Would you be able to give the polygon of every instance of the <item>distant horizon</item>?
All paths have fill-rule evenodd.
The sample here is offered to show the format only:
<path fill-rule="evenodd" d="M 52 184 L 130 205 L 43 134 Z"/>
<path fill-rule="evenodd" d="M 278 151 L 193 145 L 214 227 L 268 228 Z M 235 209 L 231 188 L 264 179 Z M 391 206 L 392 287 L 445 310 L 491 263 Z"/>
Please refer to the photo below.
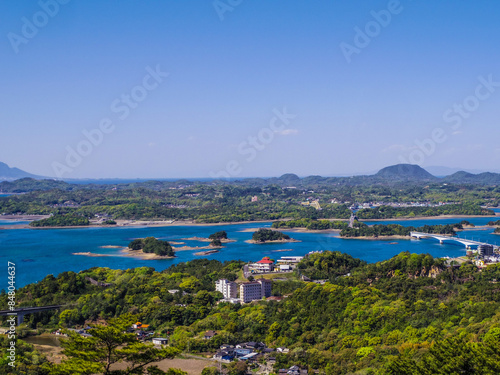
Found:
<path fill-rule="evenodd" d="M 42 176 L 32 172 L 23 170 L 21 171 L 46 179 L 51 179 L 69 182 L 76 181 L 111 181 L 115 180 L 132 181 L 152 181 L 156 180 L 161 181 L 172 181 L 183 180 L 208 181 L 221 179 L 229 181 L 236 181 L 245 179 L 258 178 L 266 179 L 279 177 L 288 174 L 292 174 L 302 178 L 313 176 L 319 176 L 327 178 L 331 177 L 336 178 L 362 176 L 369 176 L 375 174 L 382 169 L 394 165 L 387 165 L 376 170 L 364 172 L 357 172 L 342 174 L 321 175 L 313 174 L 299 174 L 292 172 L 288 172 L 266 176 L 262 175 L 254 176 L 243 176 L 224 178 L 202 177 L 193 176 L 185 177 L 92 177 L 70 178 L 59 178 L 52 176 Z M 424 169 L 436 177 L 444 177 L 460 171 L 463 171 L 474 174 L 487 173 L 485 172 L 496 173 L 500 173 L 500 172 L 493 170 L 472 170 L 449 167 L 437 166 L 429 166 L 427 167 L 414 164 Z M 438 174 L 431 172 L 434 170 L 449 170 L 449 173 Z M 15 166 L 8 166 L 12 168 L 18 168 Z"/>

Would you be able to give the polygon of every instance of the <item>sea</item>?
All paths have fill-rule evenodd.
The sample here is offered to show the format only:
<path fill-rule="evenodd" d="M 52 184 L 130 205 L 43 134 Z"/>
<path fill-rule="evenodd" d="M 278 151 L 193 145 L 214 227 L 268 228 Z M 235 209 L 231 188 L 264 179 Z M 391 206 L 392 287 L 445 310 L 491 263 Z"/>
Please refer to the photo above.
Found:
<path fill-rule="evenodd" d="M 112 269 L 123 269 L 147 266 L 160 271 L 180 262 L 186 262 L 199 258 L 216 259 L 220 261 L 236 260 L 256 261 L 267 255 L 273 259 L 291 255 L 301 256 L 313 251 L 329 250 L 344 252 L 368 262 L 375 262 L 388 259 L 403 251 L 409 251 L 413 253 L 428 253 L 435 257 L 453 257 L 465 255 L 466 250 L 463 245 L 448 243 L 441 244 L 436 240 L 397 239 L 385 240 L 343 239 L 336 233 L 305 233 L 281 230 L 300 242 L 273 244 L 249 244 L 244 241 L 251 239 L 252 231 L 262 227 L 269 228 L 272 222 L 258 223 L 153 227 L 134 227 L 46 229 L 8 229 L 9 225 L 26 223 L 27 222 L 0 220 L 0 225 L 7 229 L 0 229 L 0 262 L 5 271 L 0 273 L 0 290 L 8 287 L 7 268 L 8 261 L 14 263 L 16 268 L 15 282 L 17 288 L 40 281 L 49 274 L 56 276 L 65 271 L 77 272 L 94 267 L 108 267 Z M 178 246 L 206 246 L 207 242 L 185 239 L 193 237 L 207 237 L 214 232 L 225 230 L 229 238 L 237 241 L 225 244 L 220 252 L 205 256 L 194 255 L 201 250 L 191 250 L 177 251 L 175 259 L 147 260 L 121 256 L 120 248 L 110 248 L 105 246 L 115 246 L 126 247 L 131 240 L 151 236 L 165 240 L 186 243 Z M 465 219 L 478 226 L 499 218 L 490 217 L 468 218 L 447 218 L 416 220 L 371 221 L 367 224 L 385 224 L 392 223 L 416 227 L 428 224 L 441 224 L 456 223 Z M 500 245 L 500 236 L 492 234 L 493 229 L 459 231 L 459 237 Z M 73 254 L 84 252 L 109 255 L 101 257 L 93 257 Z"/>

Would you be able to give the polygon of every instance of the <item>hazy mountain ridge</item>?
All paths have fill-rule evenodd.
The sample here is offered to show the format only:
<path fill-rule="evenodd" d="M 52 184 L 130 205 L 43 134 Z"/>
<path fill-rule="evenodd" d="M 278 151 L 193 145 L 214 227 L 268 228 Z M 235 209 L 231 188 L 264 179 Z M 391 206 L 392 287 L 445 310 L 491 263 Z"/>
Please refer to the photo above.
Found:
<path fill-rule="evenodd" d="M 44 177 L 35 175 L 24 171 L 18 168 L 13 167 L 13 168 L 9 167 L 6 163 L 0 162 L 0 181 L 6 181 L 14 180 L 27 177 L 37 179 L 45 178 Z"/>
<path fill-rule="evenodd" d="M 184 179 L 173 181 L 160 181 L 152 179 L 130 183 L 103 184 L 109 187 L 114 185 L 124 188 L 142 187 L 160 190 L 164 188 L 182 185 L 186 186 L 198 184 L 208 184 L 257 186 L 278 185 L 283 187 L 314 186 L 335 184 L 342 185 L 395 184 L 445 183 L 462 184 L 495 185 L 500 185 L 500 173 L 485 172 L 476 174 L 460 171 L 444 177 L 436 177 L 420 166 L 411 164 L 397 164 L 380 169 L 377 173 L 370 175 L 359 175 L 347 177 L 325 177 L 313 175 L 302 178 L 292 173 L 287 173 L 279 177 L 263 178 L 256 177 L 252 178 L 243 178 L 239 180 L 219 180 L 199 181 Z M 0 163 L 0 184 L 0 191 L 7 192 L 23 192 L 37 190 L 61 189 L 66 190 L 76 188 L 76 182 L 55 180 L 44 177 L 34 175 L 16 168 L 11 168 L 4 163 Z M 77 185 L 90 186 L 83 184 L 81 179 Z M 100 184 L 95 184 L 93 188 L 97 188 Z"/>

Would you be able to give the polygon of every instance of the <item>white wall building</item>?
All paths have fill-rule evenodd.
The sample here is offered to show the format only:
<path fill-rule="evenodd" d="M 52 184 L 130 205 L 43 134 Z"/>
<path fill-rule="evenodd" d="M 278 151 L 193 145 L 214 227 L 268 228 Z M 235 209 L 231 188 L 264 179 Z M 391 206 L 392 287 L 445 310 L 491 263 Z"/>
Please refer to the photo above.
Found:
<path fill-rule="evenodd" d="M 258 279 L 257 281 L 240 284 L 240 298 L 241 302 L 245 303 L 271 296 L 272 282 L 266 279 Z"/>
<path fill-rule="evenodd" d="M 216 291 L 218 291 L 222 293 L 224 297 L 224 299 L 227 299 L 236 298 L 237 294 L 237 284 L 226 279 L 221 279 L 217 281 L 216 281 L 215 285 Z"/>

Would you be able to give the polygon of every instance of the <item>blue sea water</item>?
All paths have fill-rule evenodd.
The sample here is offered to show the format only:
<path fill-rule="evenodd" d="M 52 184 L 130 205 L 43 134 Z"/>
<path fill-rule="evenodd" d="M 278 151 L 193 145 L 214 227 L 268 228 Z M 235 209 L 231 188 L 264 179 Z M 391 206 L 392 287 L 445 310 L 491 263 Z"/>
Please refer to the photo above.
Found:
<path fill-rule="evenodd" d="M 5 226 L 14 225 L 29 224 L 29 221 L 15 220 L 1 220 L 0 218 L 0 227 Z"/>
<path fill-rule="evenodd" d="M 41 280 L 49 274 L 56 275 L 65 271 L 80 271 L 96 266 L 117 269 L 146 266 L 154 267 L 158 272 L 174 264 L 204 257 L 221 261 L 239 259 L 246 261 L 255 261 L 267 256 L 276 259 L 286 255 L 303 255 L 311 251 L 324 250 L 341 251 L 370 262 L 385 260 L 403 251 L 409 251 L 415 253 L 428 253 L 436 257 L 449 256 L 460 256 L 465 254 L 465 248 L 457 244 L 441 244 L 433 240 L 369 240 L 343 239 L 334 233 L 304 233 L 282 230 L 301 242 L 280 244 L 249 244 L 243 241 L 251 238 L 252 233 L 243 230 L 270 227 L 271 223 L 247 223 L 233 225 L 142 227 L 89 228 L 65 229 L 0 229 L 0 289 L 7 288 L 7 261 L 14 262 L 16 266 L 16 286 L 20 287 Z M 161 239 L 184 242 L 188 246 L 207 246 L 206 242 L 182 239 L 192 237 L 206 237 L 219 230 L 227 231 L 228 237 L 237 241 L 226 245 L 220 252 L 206 256 L 198 256 L 193 254 L 201 250 L 178 251 L 176 259 L 146 260 L 120 256 L 120 249 L 112 248 L 102 248 L 102 246 L 126 246 L 132 239 L 153 236 Z M 492 234 L 493 229 L 485 230 L 470 230 L 462 232 L 458 236 L 492 243 L 500 243 L 500 236 Z M 380 223 L 398 223 L 405 226 L 414 225 L 456 223 L 463 219 L 447 219 L 386 221 Z M 476 225 L 483 225 L 493 218 L 472 218 L 466 219 Z M 111 255 L 104 257 L 89 257 L 72 253 L 87 252 Z"/>

